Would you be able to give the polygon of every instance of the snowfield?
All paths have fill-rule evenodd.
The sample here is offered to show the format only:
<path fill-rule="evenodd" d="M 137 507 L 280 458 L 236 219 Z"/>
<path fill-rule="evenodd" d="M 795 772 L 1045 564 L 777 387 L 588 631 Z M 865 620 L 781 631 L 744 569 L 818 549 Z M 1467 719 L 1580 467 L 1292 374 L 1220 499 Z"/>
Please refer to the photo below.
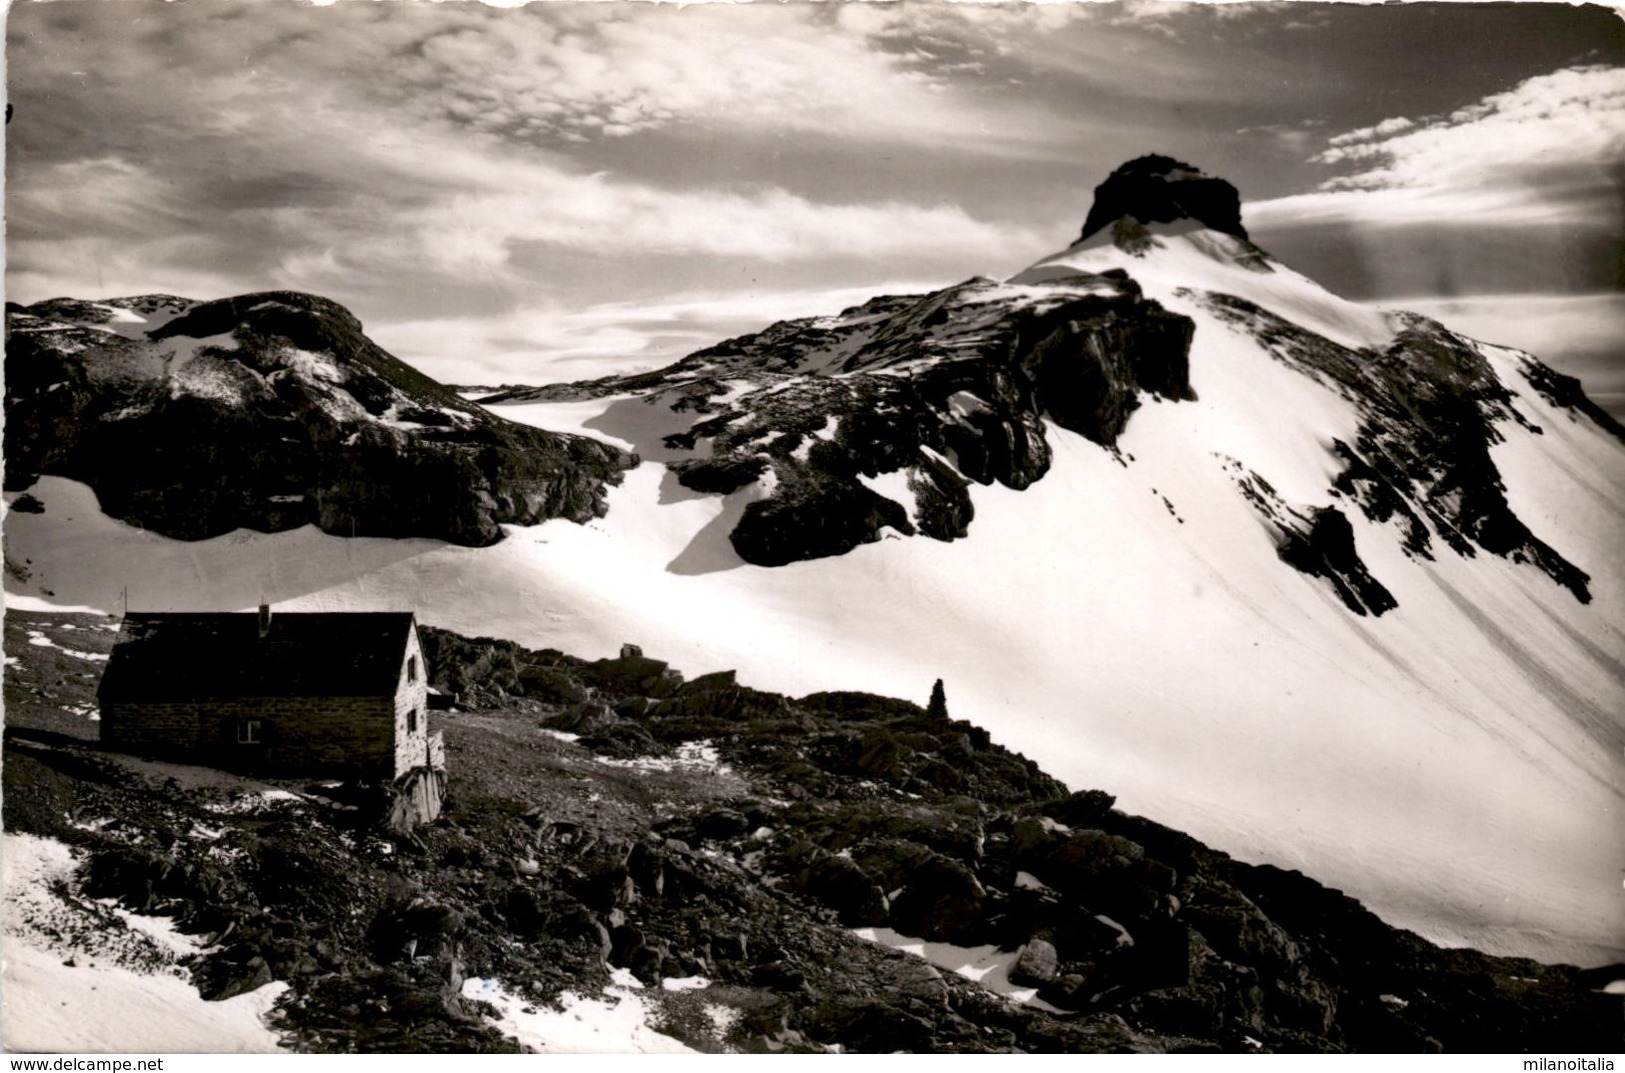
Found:
<path fill-rule="evenodd" d="M 492 1024 L 537 1054 L 606 1053 L 673 1054 L 696 1053 L 678 1040 L 655 1029 L 656 1013 L 637 993 L 644 986 L 623 969 L 613 971 L 614 985 L 606 989 L 603 997 L 593 998 L 566 992 L 555 1009 L 535 1004 L 512 994 L 490 979 L 471 978 L 465 981 L 461 996 L 490 1003 L 499 1012 Z"/>
<path fill-rule="evenodd" d="M 1591 575 L 1592 603 L 1583 605 L 1538 570 L 1485 554 L 1463 560 L 1440 545 L 1435 562 L 1406 558 L 1393 531 L 1346 508 L 1362 558 L 1400 604 L 1379 619 L 1352 615 L 1325 584 L 1282 565 L 1271 534 L 1235 485 L 1236 463 L 1266 479 L 1289 505 L 1324 504 L 1338 464 L 1325 447 L 1352 436 L 1357 416 L 1340 397 L 1269 357 L 1252 338 L 1214 318 L 1187 287 L 1231 293 L 1351 346 L 1392 338 L 1389 316 L 1339 299 L 1285 268 L 1262 274 L 1237 261 L 1234 240 L 1204 232 L 1164 236 L 1145 258 L 1099 244 L 1066 251 L 1015 278 L 1123 266 L 1153 298 L 1197 321 L 1190 371 L 1198 402 L 1145 402 L 1118 443 L 1124 458 L 1052 426 L 1053 469 L 1027 491 L 972 486 L 977 518 L 963 541 L 881 540 L 842 556 L 769 569 L 742 564 L 725 537 L 754 488 L 715 498 L 682 490 L 650 456 L 610 493 L 606 519 L 511 529 L 502 544 L 476 549 L 423 540 L 341 539 L 309 528 L 274 535 L 240 532 L 193 544 L 160 538 L 103 516 L 84 485 L 48 477 L 32 488 L 46 511 L 6 517 L 7 558 L 29 562 L 27 581 L 8 576 L 7 592 L 31 606 L 117 608 L 126 585 L 133 610 L 250 609 L 265 594 L 285 610 L 415 610 L 424 623 L 600 658 L 631 641 L 691 675 L 734 667 L 745 684 L 790 693 L 855 688 L 924 701 L 934 678 L 944 678 L 950 714 L 976 722 L 1074 787 L 1116 792 L 1121 807 L 1173 825 L 1241 858 L 1290 866 L 1359 897 L 1388 920 L 1444 943 L 1591 965 L 1625 956 L 1625 448 L 1587 420 L 1553 408 L 1523 379 L 1516 351 L 1484 349 L 1541 436 L 1508 422 L 1494 454 L 1514 508 L 1538 535 Z M 628 443 L 628 401 L 612 398 L 494 408 L 514 420 Z"/>
<path fill-rule="evenodd" d="M 94 915 L 94 905 L 64 898 L 57 885 L 70 877 L 77 863 L 69 847 L 50 839 L 7 833 L 3 837 L 3 955 L 4 1004 L 0 1006 L 0 1040 L 7 1052 L 100 1053 L 250 1053 L 278 1051 L 278 1038 L 264 1020 L 287 985 L 279 982 L 221 1002 L 204 1002 L 175 961 L 199 949 L 196 941 L 175 931 L 168 919 L 142 916 L 104 907 L 101 913 L 122 919 L 125 929 Z"/>

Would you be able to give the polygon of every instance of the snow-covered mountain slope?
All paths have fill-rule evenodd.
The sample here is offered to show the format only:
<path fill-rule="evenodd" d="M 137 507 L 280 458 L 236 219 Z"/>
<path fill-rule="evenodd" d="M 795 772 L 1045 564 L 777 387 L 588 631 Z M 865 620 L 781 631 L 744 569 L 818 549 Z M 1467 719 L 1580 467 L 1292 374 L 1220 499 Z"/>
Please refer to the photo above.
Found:
<path fill-rule="evenodd" d="M 1073 786 L 1115 791 L 1124 805 L 1244 857 L 1298 867 L 1436 940 L 1588 964 L 1625 957 L 1625 442 L 1573 385 L 1520 352 L 1466 340 L 1429 321 L 1343 302 L 1236 236 L 1188 219 L 1152 225 L 1125 217 L 1003 284 L 978 280 L 925 299 L 880 299 L 835 318 L 779 325 L 644 377 L 538 392 L 491 407 L 511 420 L 588 434 L 643 455 L 596 522 L 515 528 L 494 548 L 327 536 L 311 528 L 180 544 L 104 518 L 83 485 L 47 478 L 32 489 L 45 510 L 6 518 L 8 590 L 21 600 L 112 609 L 127 585 L 132 608 L 248 608 L 264 594 L 295 608 L 415 608 L 428 623 L 599 656 L 630 640 L 693 671 L 737 667 L 744 682 L 786 692 L 849 688 L 920 697 L 942 676 L 953 715 L 975 721 Z M 847 504 L 856 485 L 901 508 L 916 537 L 871 499 L 865 540 L 768 568 L 744 562 L 735 533 L 780 490 Z M 1066 391 L 1050 392 L 1032 326 L 1049 316 L 1044 335 L 1089 361 L 1101 406 L 1069 411 Z M 923 474 L 969 503 L 953 533 L 928 529 L 920 487 Z M 1108 348 L 1156 324 L 1180 326 L 1138 363 Z M 1037 462 L 978 470 L 979 457 Z"/>
<path fill-rule="evenodd" d="M 314 522 L 326 531 L 387 536 L 430 536 L 476 545 L 500 539 L 500 523 L 532 523 L 559 516 L 581 521 L 602 513 L 601 491 L 631 460 L 599 443 L 513 425 L 468 402 L 372 344 L 350 312 L 326 299 L 290 292 L 272 292 L 210 302 L 153 295 L 94 303 L 60 299 L 7 309 L 5 488 L 22 489 L 43 473 L 84 480 L 96 489 L 107 512 L 166 535 L 195 540 L 245 526 L 273 532 Z"/>

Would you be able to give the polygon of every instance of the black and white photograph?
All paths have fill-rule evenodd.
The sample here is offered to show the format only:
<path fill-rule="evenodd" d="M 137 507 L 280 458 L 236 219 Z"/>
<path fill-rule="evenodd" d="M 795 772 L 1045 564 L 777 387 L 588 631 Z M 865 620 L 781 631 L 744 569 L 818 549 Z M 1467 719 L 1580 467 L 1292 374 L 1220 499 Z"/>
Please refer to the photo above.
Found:
<path fill-rule="evenodd" d="M 0 1049 L 15 1054 L 1497 1054 L 1486 1070 L 1612 1070 L 1625 1046 L 1625 21 L 1617 6 L 1552 3 L 848 2 L 14 0 L 5 11 L 4 732 L 0 897 Z"/>

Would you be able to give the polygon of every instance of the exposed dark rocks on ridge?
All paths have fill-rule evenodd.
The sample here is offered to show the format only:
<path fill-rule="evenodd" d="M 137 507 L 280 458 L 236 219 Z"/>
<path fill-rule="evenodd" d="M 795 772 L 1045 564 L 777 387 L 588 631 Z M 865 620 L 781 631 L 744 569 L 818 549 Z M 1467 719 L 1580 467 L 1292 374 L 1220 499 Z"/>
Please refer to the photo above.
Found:
<path fill-rule="evenodd" d="M 1336 479 L 1331 493 L 1349 497 L 1370 520 L 1397 525 L 1406 554 L 1428 560 L 1435 554 L 1430 529 L 1456 554 L 1471 557 L 1481 550 L 1538 568 L 1584 603 L 1590 601 L 1589 576 L 1533 533 L 1511 508 L 1489 448 L 1503 439 L 1496 425 L 1511 421 L 1540 432 L 1515 406 L 1513 397 L 1472 342 L 1425 318 L 1411 314 L 1391 344 L 1382 350 L 1345 348 L 1234 296 L 1211 294 L 1204 300 L 1222 319 L 1254 337 L 1276 359 L 1312 377 L 1353 404 L 1360 418 L 1357 442 L 1332 444 L 1346 466 Z M 1368 574 L 1354 551 L 1346 517 L 1328 507 L 1316 509 L 1311 526 L 1284 536 L 1282 558 L 1300 569 L 1327 577 L 1354 610 L 1362 604 L 1378 614 L 1392 599 Z M 1525 360 L 1530 382 L 1560 406 L 1575 396 L 1562 378 L 1531 358 Z"/>
<path fill-rule="evenodd" d="M 966 535 L 974 516 L 968 482 L 1024 488 L 1045 475 L 1051 461 L 1044 420 L 1112 448 L 1145 394 L 1173 400 L 1193 399 L 1187 359 L 1193 323 L 1144 298 L 1138 286 L 1121 271 L 1058 278 L 1021 288 L 978 278 L 920 298 L 881 297 L 834 317 L 790 321 L 704 349 L 661 371 L 574 386 L 576 394 L 641 393 L 654 404 L 696 418 L 684 431 L 667 436 L 664 446 L 677 455 L 667 462 L 685 488 L 722 495 L 758 482 L 763 494 L 746 505 L 729 539 L 744 561 L 767 566 L 844 553 L 889 531 L 949 541 Z M 560 397 L 571 388 L 505 392 L 486 401 Z M 900 473 L 908 493 L 876 489 L 875 478 Z"/>
<path fill-rule="evenodd" d="M 1371 575 L 1356 550 L 1352 527 L 1346 516 L 1336 508 L 1320 508 L 1313 513 L 1306 529 L 1287 531 L 1279 550 L 1280 559 L 1302 572 L 1327 579 L 1348 608 L 1362 614 L 1379 615 L 1398 606 L 1392 594 Z"/>
<path fill-rule="evenodd" d="M 1156 154 L 1139 157 L 1118 167 L 1095 189 L 1093 202 L 1078 240 L 1085 240 L 1104 228 L 1126 217 L 1141 225 L 1188 220 L 1244 240 L 1249 238 L 1240 217 L 1240 195 L 1232 184 L 1172 158 Z"/>
<path fill-rule="evenodd" d="M 222 999 L 276 979 L 290 984 L 273 1021 L 291 1046 L 320 1051 L 511 1049 L 461 987 L 466 977 L 495 978 L 536 1004 L 597 990 L 615 967 L 641 979 L 666 1031 L 697 1047 L 766 1051 L 1604 1051 L 1618 1049 L 1625 997 L 1596 991 L 1625 967 L 1591 970 L 1440 948 L 1383 922 L 1352 899 L 1293 871 L 1242 864 L 1180 832 L 1119 810 L 1107 792 L 1069 790 L 978 728 L 905 701 L 845 691 L 791 698 L 742 686 L 725 673 L 686 679 L 661 661 L 637 655 L 596 661 L 426 629 L 436 688 L 462 693 L 463 711 L 437 718 L 451 756 L 448 806 L 440 821 L 388 845 L 339 805 L 342 788 L 293 785 L 299 800 L 252 811 L 220 810 L 230 788 L 144 778 L 68 734 L 80 685 L 55 673 L 62 649 L 15 644 L 24 664 L 6 678 L 8 726 L 4 800 L 6 828 L 63 839 L 84 851 L 83 892 L 174 917 L 181 930 L 215 937 L 190 974 L 205 996 Z M 857 937 L 862 927 L 891 928 L 911 938 L 1007 950 L 1012 984 L 1036 989 L 1042 1004 L 1017 1005 L 957 974 Z M 88 644 L 90 616 L 21 614 L 6 624 Z M 722 1033 L 659 982 L 698 975 L 707 985 L 692 996 L 736 1012 Z M 717 760 L 688 771 L 673 756 L 701 746 Z M 570 744 L 548 733 L 569 725 L 583 736 Z"/>
<path fill-rule="evenodd" d="M 533 524 L 556 516 L 582 522 L 604 513 L 604 485 L 617 482 L 632 458 L 596 441 L 532 429 L 490 414 L 377 347 L 350 313 L 327 299 L 292 292 L 268 292 L 209 302 L 154 296 L 97 303 L 57 300 L 8 309 L 6 361 L 5 488 L 19 491 L 44 474 L 84 481 L 96 492 L 104 512 L 168 536 L 198 540 L 242 527 L 272 532 L 310 524 L 344 536 L 432 537 L 475 546 L 497 541 L 502 523 Z"/>
<path fill-rule="evenodd" d="M 1615 438 L 1625 442 L 1625 426 L 1585 394 L 1578 378 L 1559 373 L 1533 357 L 1525 357 L 1521 362 L 1521 371 L 1532 386 L 1553 405 L 1582 413 Z"/>

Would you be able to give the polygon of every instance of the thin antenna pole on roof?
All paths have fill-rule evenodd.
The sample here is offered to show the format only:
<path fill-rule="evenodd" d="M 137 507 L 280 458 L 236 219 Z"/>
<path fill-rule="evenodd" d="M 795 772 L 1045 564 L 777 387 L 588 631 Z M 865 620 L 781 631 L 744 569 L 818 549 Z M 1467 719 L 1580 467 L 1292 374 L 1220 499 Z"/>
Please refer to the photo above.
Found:
<path fill-rule="evenodd" d="M 123 614 L 127 618 L 129 609 L 128 606 L 129 602 L 128 587 L 126 584 L 121 590 Z"/>

